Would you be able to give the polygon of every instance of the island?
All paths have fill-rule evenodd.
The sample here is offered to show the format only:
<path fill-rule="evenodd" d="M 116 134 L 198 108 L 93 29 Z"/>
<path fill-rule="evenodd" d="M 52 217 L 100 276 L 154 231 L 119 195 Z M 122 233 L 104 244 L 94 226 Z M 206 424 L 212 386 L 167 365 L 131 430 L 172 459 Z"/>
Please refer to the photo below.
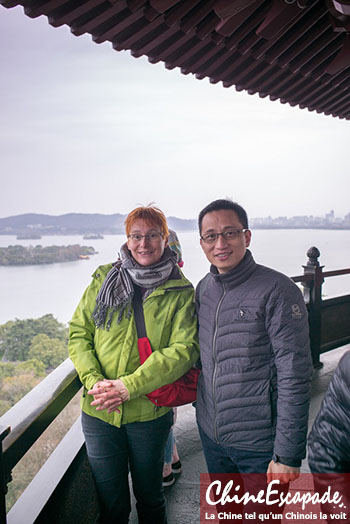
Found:
<path fill-rule="evenodd" d="M 83 239 L 86 240 L 103 239 L 104 239 L 104 236 L 98 233 L 86 233 L 88 234 L 84 234 Z"/>
<path fill-rule="evenodd" d="M 43 246 L 39 245 L 27 247 L 20 245 L 9 246 L 5 248 L 0 248 L 0 266 L 16 266 L 31 265 L 46 264 L 66 262 L 88 259 L 93 255 L 97 253 L 93 247 L 89 246 L 81 246 L 77 244 L 76 245 L 60 246 Z"/>
<path fill-rule="evenodd" d="M 17 235 L 16 239 L 19 240 L 30 239 L 30 240 L 34 239 L 37 240 L 42 238 L 40 234 L 36 233 L 25 233 Z"/>

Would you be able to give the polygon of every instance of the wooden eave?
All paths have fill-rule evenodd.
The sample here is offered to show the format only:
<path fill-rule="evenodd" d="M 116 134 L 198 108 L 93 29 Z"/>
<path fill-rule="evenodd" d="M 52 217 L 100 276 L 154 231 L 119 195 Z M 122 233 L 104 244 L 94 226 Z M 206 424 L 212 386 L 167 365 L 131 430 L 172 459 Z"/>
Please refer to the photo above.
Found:
<path fill-rule="evenodd" d="M 93 41 L 99 43 L 110 41 L 116 51 L 129 50 L 134 57 L 147 56 L 151 63 L 163 61 L 167 69 L 180 68 L 183 74 L 194 74 L 198 79 L 209 78 L 211 83 L 222 82 L 224 87 L 231 87 L 274 100 L 343 119 L 350 119 L 350 0 L 118 0 L 0 0 L 0 4 L 7 8 L 22 5 L 27 16 L 34 18 L 45 14 L 53 27 L 68 25 L 74 35 L 91 34 Z"/>

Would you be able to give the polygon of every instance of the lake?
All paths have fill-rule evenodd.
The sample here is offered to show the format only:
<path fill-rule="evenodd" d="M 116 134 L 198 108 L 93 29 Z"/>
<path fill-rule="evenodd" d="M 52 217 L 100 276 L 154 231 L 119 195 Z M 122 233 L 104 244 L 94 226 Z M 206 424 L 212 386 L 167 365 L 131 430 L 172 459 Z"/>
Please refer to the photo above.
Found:
<path fill-rule="evenodd" d="M 60 322 L 68 322 L 84 290 L 90 282 L 91 275 L 97 266 L 115 260 L 120 247 L 125 240 L 124 235 L 106 235 L 102 240 L 83 240 L 82 236 L 45 236 L 38 240 L 16 240 L 15 236 L 0 235 L 0 247 L 11 245 L 63 245 L 76 244 L 93 246 L 99 253 L 86 260 L 42 265 L 11 267 L 0 267 L 0 324 L 16 318 L 36 318 L 51 312 Z M 289 276 L 295 276 L 303 273 L 302 265 L 307 263 L 306 251 L 312 246 L 317 246 L 321 253 L 320 262 L 327 270 L 342 269 L 350 266 L 350 230 L 253 230 L 251 248 L 256 262 L 269 266 L 283 272 Z M 208 272 L 209 265 L 200 247 L 198 233 L 194 231 L 177 233 L 182 244 L 184 263 L 183 273 L 195 284 Z M 322 290 L 325 298 L 350 293 L 350 275 L 327 278 Z"/>

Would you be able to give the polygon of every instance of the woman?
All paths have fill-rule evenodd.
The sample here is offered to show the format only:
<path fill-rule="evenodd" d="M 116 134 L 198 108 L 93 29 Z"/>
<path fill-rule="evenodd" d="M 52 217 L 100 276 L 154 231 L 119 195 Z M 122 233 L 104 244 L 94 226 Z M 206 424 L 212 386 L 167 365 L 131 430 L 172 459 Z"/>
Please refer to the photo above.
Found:
<path fill-rule="evenodd" d="M 82 423 L 88 454 L 96 485 L 100 506 L 100 522 L 127 523 L 130 511 L 130 498 L 128 482 L 128 469 L 130 469 L 139 523 L 162 524 L 166 522 L 165 502 L 162 485 L 162 473 L 164 449 L 173 419 L 172 409 L 155 406 L 145 395 L 150 392 L 181 377 L 198 358 L 197 329 L 193 297 L 193 288 L 177 266 L 177 256 L 167 245 L 169 232 L 164 214 L 156 207 L 148 206 L 135 208 L 125 219 L 127 242 L 121 247 L 121 261 L 99 267 L 93 275 L 92 282 L 85 292 L 70 323 L 69 353 L 84 386 L 82 401 Z M 152 355 L 141 366 L 137 344 L 137 335 L 132 305 L 135 286 L 141 288 L 147 334 L 153 349 Z"/>

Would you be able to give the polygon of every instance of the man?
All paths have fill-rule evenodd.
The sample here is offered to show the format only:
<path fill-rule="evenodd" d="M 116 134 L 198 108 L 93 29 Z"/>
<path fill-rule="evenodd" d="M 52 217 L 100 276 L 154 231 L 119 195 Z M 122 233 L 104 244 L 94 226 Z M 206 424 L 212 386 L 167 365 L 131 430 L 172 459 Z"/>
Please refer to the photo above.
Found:
<path fill-rule="evenodd" d="M 202 367 L 197 399 L 197 420 L 209 473 L 267 473 L 267 482 L 277 477 L 283 484 L 296 479 L 305 451 L 312 366 L 309 345 L 307 313 L 302 295 L 297 286 L 285 275 L 256 263 L 248 249 L 251 239 L 247 215 L 243 208 L 230 200 L 216 200 L 205 207 L 199 214 L 200 245 L 211 265 L 210 272 L 199 284 L 196 292 L 199 320 L 200 355 Z"/>

